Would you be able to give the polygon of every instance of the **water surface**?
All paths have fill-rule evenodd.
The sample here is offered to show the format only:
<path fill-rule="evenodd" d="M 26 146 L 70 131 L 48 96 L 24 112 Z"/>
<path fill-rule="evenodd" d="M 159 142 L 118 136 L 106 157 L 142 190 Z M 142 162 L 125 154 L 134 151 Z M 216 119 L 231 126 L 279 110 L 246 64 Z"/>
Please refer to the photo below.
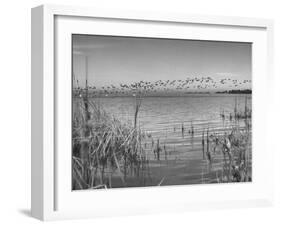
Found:
<path fill-rule="evenodd" d="M 131 182 L 127 186 L 157 185 L 159 182 L 161 185 L 182 184 L 192 184 L 214 182 L 216 178 L 217 170 L 222 167 L 222 155 L 214 150 L 212 167 L 208 162 L 203 154 L 202 140 L 203 132 L 206 137 L 207 129 L 210 133 L 223 134 L 228 131 L 234 126 L 238 125 L 241 129 L 245 128 L 245 120 L 233 120 L 234 109 L 236 104 L 237 111 L 244 111 L 246 103 L 248 108 L 251 108 L 251 95 L 233 94 L 213 94 L 201 95 L 200 94 L 187 96 L 177 97 L 143 97 L 140 110 L 138 117 L 138 125 L 140 129 L 150 135 L 142 144 L 145 150 L 150 163 L 149 176 L 141 180 L 135 178 L 131 178 Z M 104 97 L 95 99 L 108 113 L 125 123 L 132 123 L 134 119 L 134 114 L 136 101 L 135 97 Z M 153 151 L 157 141 L 162 148 L 160 156 L 156 157 Z M 222 113 L 226 116 L 224 118 L 220 117 Z M 251 150 L 251 143 L 249 147 Z"/>

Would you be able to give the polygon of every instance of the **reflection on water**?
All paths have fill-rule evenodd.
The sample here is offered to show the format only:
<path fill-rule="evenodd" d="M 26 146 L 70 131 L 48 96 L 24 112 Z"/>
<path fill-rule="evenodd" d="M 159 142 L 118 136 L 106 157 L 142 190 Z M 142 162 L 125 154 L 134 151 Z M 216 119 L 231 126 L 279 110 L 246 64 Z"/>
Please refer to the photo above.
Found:
<path fill-rule="evenodd" d="M 203 183 L 212 182 L 217 176 L 217 169 L 221 168 L 223 161 L 223 156 L 203 138 L 210 134 L 222 135 L 233 127 L 238 126 L 242 129 L 246 127 L 245 120 L 234 120 L 232 114 L 236 105 L 237 111 L 243 111 L 245 107 L 245 100 L 248 108 L 251 108 L 251 95 L 228 95 L 219 94 L 217 95 L 197 95 L 185 97 L 145 97 L 142 99 L 141 106 L 138 118 L 138 127 L 148 135 L 142 140 L 142 145 L 146 155 L 149 160 L 149 170 L 144 171 L 141 180 L 133 177 L 128 179 L 127 186 L 152 185 L 186 184 Z M 105 97 L 94 100 L 104 109 L 112 115 L 123 122 L 129 123 L 133 122 L 134 117 L 135 101 L 134 97 Z M 205 149 L 210 147 L 213 158 L 211 162 L 207 161 L 208 157 Z M 116 187 L 121 186 L 116 180 Z M 249 148 L 251 151 L 251 143 Z"/>

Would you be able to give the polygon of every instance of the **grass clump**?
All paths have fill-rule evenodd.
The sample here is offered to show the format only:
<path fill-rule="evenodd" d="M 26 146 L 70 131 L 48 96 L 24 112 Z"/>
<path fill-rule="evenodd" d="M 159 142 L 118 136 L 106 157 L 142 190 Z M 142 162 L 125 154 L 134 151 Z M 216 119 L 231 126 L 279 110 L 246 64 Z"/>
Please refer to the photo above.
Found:
<path fill-rule="evenodd" d="M 224 135 L 210 134 L 210 140 L 215 150 L 220 152 L 223 156 L 223 160 L 222 169 L 218 170 L 216 181 L 220 183 L 221 182 L 247 182 L 252 181 L 251 173 L 251 169 L 250 142 L 251 137 L 249 131 L 245 129 L 240 129 L 237 127 L 233 127 L 229 132 L 225 132 Z"/>
<path fill-rule="evenodd" d="M 72 154 L 72 190 L 103 188 L 112 187 L 112 180 L 118 180 L 122 186 L 126 186 L 127 177 L 131 175 L 139 175 L 140 170 L 145 168 L 147 162 L 145 152 L 141 144 L 143 133 L 136 126 L 136 118 L 133 126 L 126 123 L 122 123 L 118 120 L 106 112 L 99 106 L 98 102 L 86 100 L 88 105 L 85 105 L 85 99 L 81 98 L 76 98 L 73 114 L 73 126 L 72 137 L 73 141 Z"/>

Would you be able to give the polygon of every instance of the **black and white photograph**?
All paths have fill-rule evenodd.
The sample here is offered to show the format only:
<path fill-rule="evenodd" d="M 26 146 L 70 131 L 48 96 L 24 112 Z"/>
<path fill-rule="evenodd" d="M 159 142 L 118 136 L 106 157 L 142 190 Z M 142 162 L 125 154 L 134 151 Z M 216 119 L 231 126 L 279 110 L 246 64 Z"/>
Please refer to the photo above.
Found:
<path fill-rule="evenodd" d="M 121 188 L 178 185 L 189 185 L 252 182 L 252 43 L 236 42 L 136 37 L 103 36 L 95 35 L 72 34 L 72 179 L 72 190 Z"/>

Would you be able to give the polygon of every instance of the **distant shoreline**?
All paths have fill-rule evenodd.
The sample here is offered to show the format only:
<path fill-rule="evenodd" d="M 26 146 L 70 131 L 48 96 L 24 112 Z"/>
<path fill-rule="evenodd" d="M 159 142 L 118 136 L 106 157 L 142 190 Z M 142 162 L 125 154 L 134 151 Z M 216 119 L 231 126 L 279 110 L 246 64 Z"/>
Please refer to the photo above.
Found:
<path fill-rule="evenodd" d="M 214 97 L 220 97 L 239 96 L 243 96 L 248 95 L 246 96 L 251 96 L 251 93 L 189 93 L 191 94 L 173 95 L 144 95 L 141 97 L 146 98 L 173 98 L 192 97 L 209 97 L 207 96 Z M 96 96 L 89 94 L 89 98 L 95 98 L 93 97 L 100 98 L 130 98 L 135 97 L 132 95 L 107 95 L 109 96 L 101 95 L 96 95 Z M 78 98 L 80 96 L 74 95 L 73 96 L 74 98 Z"/>
<path fill-rule="evenodd" d="M 219 91 L 215 93 L 219 93 L 234 94 L 252 94 L 252 90 L 248 89 L 243 89 L 245 90 L 233 90 Z"/>

